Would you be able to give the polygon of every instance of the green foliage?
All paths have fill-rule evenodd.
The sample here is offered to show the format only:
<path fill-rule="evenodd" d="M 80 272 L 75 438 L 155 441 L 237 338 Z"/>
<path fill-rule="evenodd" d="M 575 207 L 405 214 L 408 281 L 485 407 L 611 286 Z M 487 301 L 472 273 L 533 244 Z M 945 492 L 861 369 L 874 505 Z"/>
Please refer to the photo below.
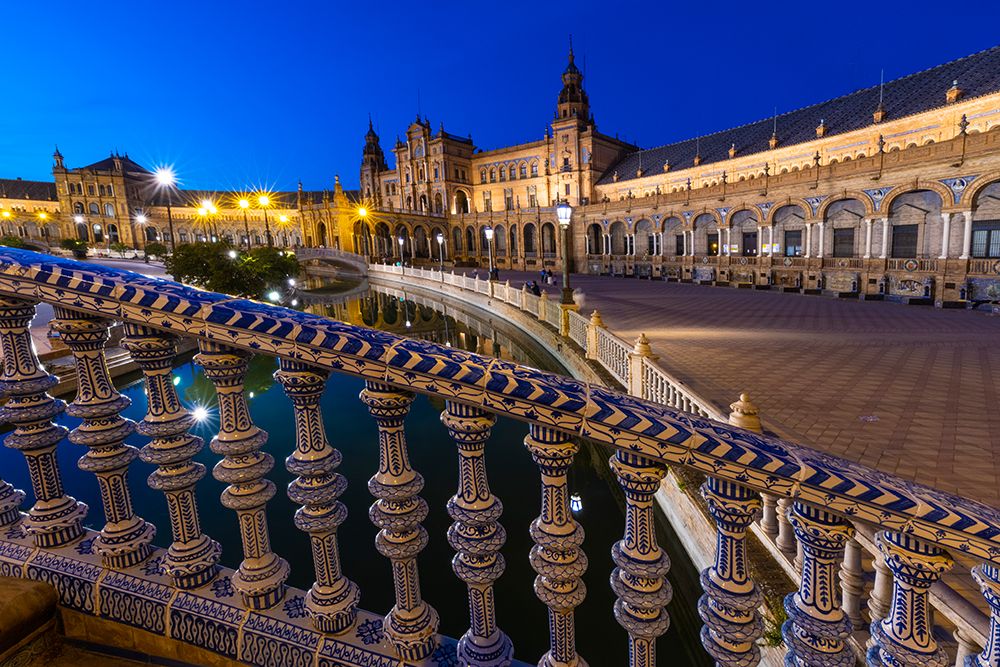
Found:
<path fill-rule="evenodd" d="M 13 248 L 24 249 L 28 248 L 28 246 L 20 237 L 9 235 L 0 238 L 0 245 L 1 245 Z"/>
<path fill-rule="evenodd" d="M 157 242 L 151 242 L 146 244 L 145 249 L 146 256 L 157 257 L 165 257 L 168 251 L 166 246 L 164 244 Z"/>
<path fill-rule="evenodd" d="M 120 254 L 123 259 L 126 252 L 131 249 L 126 243 L 117 242 L 110 245 L 110 250 L 111 250 Z"/>
<path fill-rule="evenodd" d="M 72 251 L 73 255 L 78 258 L 86 258 L 88 246 L 86 242 L 78 239 L 67 238 L 60 241 L 60 246 L 64 249 Z"/>
<path fill-rule="evenodd" d="M 781 632 L 781 628 L 788 616 L 783 603 L 783 597 L 765 592 L 764 595 L 764 605 L 766 612 L 763 617 L 764 625 L 765 626 L 762 641 L 765 646 L 772 647 L 778 647 L 784 644 L 784 640 Z"/>
<path fill-rule="evenodd" d="M 255 248 L 248 252 L 239 252 L 235 258 L 230 256 L 234 249 L 226 243 L 200 242 L 178 245 L 173 254 L 164 260 L 169 273 L 177 280 L 198 286 L 208 290 L 239 296 L 259 298 L 269 289 L 281 288 L 286 284 L 288 278 L 296 276 L 299 271 L 298 263 L 293 254 L 269 247 Z"/>

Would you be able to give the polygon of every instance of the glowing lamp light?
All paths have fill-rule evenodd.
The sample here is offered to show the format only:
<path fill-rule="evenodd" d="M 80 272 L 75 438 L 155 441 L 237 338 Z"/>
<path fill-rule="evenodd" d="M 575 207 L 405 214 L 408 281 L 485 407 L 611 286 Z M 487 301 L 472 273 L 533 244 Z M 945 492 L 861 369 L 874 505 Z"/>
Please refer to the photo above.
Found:
<path fill-rule="evenodd" d="M 195 406 L 191 413 L 195 421 L 201 423 L 207 420 L 209 415 L 207 407 L 200 406 Z"/>
<path fill-rule="evenodd" d="M 439 245 L 443 245 L 444 241 L 444 237 L 443 234 L 439 233 L 436 236 L 436 240 Z"/>
<path fill-rule="evenodd" d="M 251 391 L 249 392 L 248 393 L 248 397 L 249 399 L 253 399 L 255 396 L 255 392 Z"/>
<path fill-rule="evenodd" d="M 245 198 L 241 198 L 238 202 L 240 208 L 245 209 L 249 208 L 250 204 L 249 200 Z"/>
<path fill-rule="evenodd" d="M 288 285 L 294 287 L 296 284 L 296 280 L 293 278 L 289 278 L 287 282 L 288 282 Z"/>
<path fill-rule="evenodd" d="M 567 202 L 563 201 L 557 205 L 556 210 L 557 218 L 560 226 L 567 229 L 569 226 L 572 214 L 572 207 Z"/>
<path fill-rule="evenodd" d="M 197 214 L 202 217 L 206 216 L 208 212 L 206 207 L 202 207 L 197 210 Z"/>
<path fill-rule="evenodd" d="M 176 174 L 171 166 L 162 166 L 155 169 L 154 174 L 154 178 L 159 185 L 163 187 L 171 187 L 175 185 L 177 181 Z"/>
<path fill-rule="evenodd" d="M 277 303 L 280 299 L 281 295 L 278 291 L 273 290 L 267 293 L 267 298 L 271 301 Z"/>
<path fill-rule="evenodd" d="M 404 245 L 405 241 L 406 240 L 402 237 L 398 237 L 398 242 L 401 248 Z"/>
<path fill-rule="evenodd" d="M 9 218 L 12 216 L 11 215 L 10 211 L 4 210 L 2 214 L 3 217 L 5 218 Z"/>
<path fill-rule="evenodd" d="M 297 299 L 293 299 L 290 304 L 294 307 L 298 305 L 298 301 Z"/>
<path fill-rule="evenodd" d="M 570 507 L 572 512 L 577 513 L 583 510 L 583 503 L 582 496 L 578 493 L 574 493 L 570 495 Z"/>
<path fill-rule="evenodd" d="M 172 381 L 174 386 L 179 386 L 181 382 L 181 378 L 178 376 L 173 376 Z"/>
<path fill-rule="evenodd" d="M 148 220 L 147 216 L 142 213 L 140 213 L 136 215 L 135 220 L 138 224 L 145 224 Z"/>
<path fill-rule="evenodd" d="M 263 207 L 269 206 L 271 202 L 269 196 L 265 195 L 260 195 L 257 199 L 258 204 Z"/>
<path fill-rule="evenodd" d="M 210 213 L 214 215 L 218 213 L 218 210 L 216 206 L 212 205 L 211 204 L 208 208 L 209 212 Z"/>
<path fill-rule="evenodd" d="M 83 223 L 84 221 L 84 216 L 78 214 L 74 216 L 74 222 L 78 224 Z M 7 213 L 5 210 L 5 218 Z"/>
<path fill-rule="evenodd" d="M 229 250 L 227 254 L 230 259 L 236 259 L 238 255 L 238 253 L 234 250 Z"/>
<path fill-rule="evenodd" d="M 288 216 L 283 214 L 279 216 L 279 222 L 282 223 L 287 223 L 288 221 Z"/>
<path fill-rule="evenodd" d="M 48 218 L 48 214 L 45 212 L 39 212 L 38 214 L 38 218 L 43 221 L 44 221 Z"/>
<path fill-rule="evenodd" d="M 411 326 L 411 322 L 408 318 L 405 323 L 406 328 L 410 328 Z"/>
<path fill-rule="evenodd" d="M 494 231 L 491 227 L 487 226 L 484 230 L 484 232 L 485 236 L 488 241 L 492 241 L 492 240 L 494 236 Z"/>
<path fill-rule="evenodd" d="M 358 216 L 363 218 L 367 216 L 368 212 L 367 208 L 363 207 L 358 207 L 357 212 Z"/>

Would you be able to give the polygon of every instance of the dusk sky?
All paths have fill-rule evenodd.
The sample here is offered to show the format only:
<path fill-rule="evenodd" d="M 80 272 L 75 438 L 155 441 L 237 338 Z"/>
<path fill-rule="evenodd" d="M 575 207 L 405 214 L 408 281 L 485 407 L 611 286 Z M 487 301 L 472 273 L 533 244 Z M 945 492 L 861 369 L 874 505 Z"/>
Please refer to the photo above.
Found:
<path fill-rule="evenodd" d="M 517 2 L 178 2 L 7 2 L 3 47 L 7 64 L 0 116 L 0 177 L 51 180 L 51 155 L 57 143 L 70 168 L 90 164 L 118 149 L 146 166 L 172 162 L 186 188 L 236 188 L 261 185 L 292 190 L 300 178 L 307 189 L 331 187 L 335 173 L 355 187 L 368 112 L 372 113 L 386 152 L 419 112 L 448 131 L 472 136 L 477 146 L 487 149 L 540 138 L 554 110 L 570 32 L 599 129 L 649 147 L 742 124 L 878 83 L 880 68 L 888 80 L 994 46 L 999 38 L 1000 3 L 979 3 L 950 19 L 942 3 L 912 2 L 761 3 Z"/>

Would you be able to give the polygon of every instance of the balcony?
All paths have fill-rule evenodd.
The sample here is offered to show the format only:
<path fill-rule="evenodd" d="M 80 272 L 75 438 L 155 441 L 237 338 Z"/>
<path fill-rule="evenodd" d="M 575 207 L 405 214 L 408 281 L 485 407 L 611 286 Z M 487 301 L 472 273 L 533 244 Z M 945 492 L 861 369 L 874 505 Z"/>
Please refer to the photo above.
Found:
<path fill-rule="evenodd" d="M 610 449 L 610 474 L 621 488 L 627 518 L 610 557 L 616 616 L 630 642 L 620 664 L 656 665 L 656 641 L 669 627 L 669 560 L 658 544 L 652 518 L 654 499 L 669 468 L 706 476 L 702 492 L 716 529 L 716 557 L 702 573 L 702 644 L 719 665 L 754 665 L 761 659 L 761 594 L 746 566 L 747 534 L 762 508 L 775 521 L 775 501 L 786 507 L 787 538 L 802 548 L 799 592 L 784 599 L 789 619 L 783 630 L 790 664 L 852 664 L 850 615 L 841 608 L 837 575 L 857 526 L 875 526 L 883 566 L 877 594 L 892 602 L 872 626 L 873 664 L 944 665 L 946 658 L 930 632 L 929 589 L 954 563 L 951 552 L 970 562 L 992 611 L 988 636 L 1000 634 L 1000 515 L 990 507 L 760 433 L 741 398 L 729 419 L 651 366 L 639 343 L 631 346 L 595 322 L 570 318 L 564 335 L 609 369 L 634 395 L 505 362 L 251 301 L 235 299 L 132 273 L 7 249 L 0 251 L 0 343 L 4 358 L 0 387 L 7 400 L 1 416 L 15 428 L 4 444 L 24 453 L 36 501 L 28 508 L 24 493 L 0 481 L 0 572 L 53 584 L 65 609 L 252 664 L 398 665 L 402 663 L 513 665 L 511 642 L 497 625 L 493 599 L 505 592 L 495 584 L 503 570 L 500 500 L 489 489 L 484 447 L 496 415 L 528 423 L 524 444 L 538 469 L 537 486 L 545 500 L 531 529 L 535 592 L 548 614 L 549 647 L 542 664 L 578 665 L 574 613 L 586 596 L 579 579 L 587 567 L 583 528 L 575 519 L 568 484 L 570 467 L 584 440 Z M 318 401 L 331 372 L 364 378 L 362 400 L 379 435 L 380 465 L 369 482 L 377 553 L 392 565 L 396 604 L 384 617 L 359 608 L 360 591 L 340 565 L 340 550 L 371 549 L 370 544 L 340 544 L 336 535 L 347 509 L 339 499 L 347 482 L 336 470 L 342 456 L 327 440 Z M 429 539 L 421 524 L 431 510 L 421 498 L 422 478 L 410 464 L 404 424 L 415 393 L 441 400 L 448 441 L 438 445 L 458 460 L 458 490 L 448 505 L 455 572 L 466 588 L 471 616 L 453 655 L 440 652 L 455 643 L 438 634 L 439 615 L 422 597 L 417 557 Z M 293 523 L 310 537 L 314 581 L 307 592 L 288 586 L 289 565 L 269 538 L 267 504 L 277 490 L 266 477 L 275 461 L 263 450 L 268 435 L 253 423 L 244 393 L 248 361 L 255 353 L 279 359 L 278 380 L 294 408 L 286 466 L 296 476 L 287 493 L 300 508 Z M 196 490 L 206 471 L 192 461 L 202 445 L 170 379 L 178 338 L 196 343 L 197 359 L 219 399 L 219 432 L 210 445 L 218 460 L 213 475 L 227 486 L 219 507 L 198 504 Z M 27 328 L 39 302 L 55 305 L 54 327 L 73 355 L 81 389 L 69 407 L 46 394 L 57 381 L 38 363 Z M 66 432 L 51 421 L 64 409 L 82 420 L 67 437 L 87 450 L 79 466 L 100 485 L 106 521 L 97 531 L 83 526 L 87 510 L 65 489 L 55 454 Z M 126 403 L 111 383 L 104 354 L 111 322 L 124 322 L 125 346 L 145 377 L 150 409 L 139 425 L 120 417 Z M 383 267 L 384 273 L 451 286 L 525 308 L 548 326 L 564 327 L 556 305 L 513 288 L 420 269 Z M 131 463 L 139 456 L 157 467 L 148 484 L 166 496 L 171 524 L 155 527 L 140 516 L 129 492 Z M 243 560 L 234 571 L 219 566 L 219 545 L 200 529 L 199 514 L 230 512 L 240 531 Z M 124 442 L 134 430 L 149 440 L 140 452 Z M 516 445 L 492 442 L 490 452 Z M 88 523 L 102 524 L 94 507 Z"/>

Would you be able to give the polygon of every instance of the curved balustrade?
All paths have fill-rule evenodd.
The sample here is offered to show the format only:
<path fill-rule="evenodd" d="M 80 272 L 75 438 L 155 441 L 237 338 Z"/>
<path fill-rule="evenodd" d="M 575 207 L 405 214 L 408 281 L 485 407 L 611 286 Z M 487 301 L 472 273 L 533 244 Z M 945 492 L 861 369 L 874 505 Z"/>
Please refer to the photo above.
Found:
<path fill-rule="evenodd" d="M 754 665 L 760 660 L 761 596 L 747 569 L 746 536 L 766 497 L 785 501 L 786 520 L 802 549 L 800 587 L 785 603 L 790 618 L 783 629 L 789 665 L 848 665 L 853 658 L 845 647 L 852 621 L 841 603 L 836 573 L 855 524 L 878 525 L 884 574 L 871 632 L 870 665 L 944 665 L 944 653 L 934 639 L 927 591 L 952 564 L 951 551 L 979 561 L 975 574 L 993 614 L 987 643 L 969 664 L 996 664 L 1000 632 L 1000 512 L 982 504 L 897 478 L 805 447 L 590 384 L 501 361 L 269 305 L 208 293 L 172 282 L 22 251 L 0 252 L 0 342 L 4 357 L 0 391 L 8 397 L 1 416 L 17 427 L 4 443 L 25 453 L 37 503 L 17 516 L 23 493 L 0 481 L 0 573 L 51 581 L 67 608 L 131 625 L 250 664 L 394 665 L 427 659 L 441 652 L 437 613 L 421 596 L 417 556 L 430 538 L 421 524 L 431 509 L 419 495 L 424 481 L 409 463 L 403 422 L 416 392 L 445 400 L 444 422 L 458 450 L 460 486 L 448 505 L 455 572 L 469 591 L 469 627 L 458 647 L 458 665 L 511 665 L 511 642 L 495 622 L 495 585 L 503 571 L 501 503 L 490 491 L 484 454 L 495 415 L 529 423 L 524 443 L 539 469 L 541 508 L 531 527 L 535 593 L 549 613 L 550 648 L 538 665 L 556 667 L 587 665 L 576 649 L 575 608 L 586 603 L 584 529 L 573 517 L 566 485 L 568 468 L 584 439 L 613 449 L 611 468 L 625 495 L 624 537 L 613 547 L 615 616 L 628 635 L 630 666 L 655 665 L 655 641 L 669 627 L 669 561 L 656 543 L 651 506 L 668 466 L 682 466 L 708 475 L 703 492 L 717 527 L 716 559 L 702 574 L 703 645 L 719 665 Z M 359 589 L 340 568 L 337 529 L 347 511 L 339 500 L 347 482 L 336 471 L 341 456 L 326 439 L 317 400 L 330 371 L 364 379 L 362 397 L 379 429 L 380 464 L 368 485 L 376 500 L 369 514 L 379 530 L 376 546 L 391 568 L 397 602 L 383 619 L 358 608 Z M 285 464 L 297 476 L 288 493 L 300 506 L 294 523 L 310 536 L 316 581 L 307 593 L 286 587 L 288 565 L 268 539 L 271 456 L 261 449 L 268 435 L 254 425 L 242 389 L 247 360 L 253 353 L 279 357 L 278 378 L 295 407 L 295 445 Z M 195 338 L 201 348 L 197 358 L 219 394 L 220 428 L 209 446 L 220 459 L 212 474 L 227 486 L 221 504 L 235 512 L 242 539 L 242 561 L 237 571 L 218 566 L 218 545 L 200 530 L 194 489 L 205 470 L 191 461 L 201 445 L 167 380 L 176 336 Z M 75 357 L 81 384 L 71 409 L 84 420 L 68 439 L 88 447 L 80 465 L 98 475 L 107 522 L 99 533 L 80 528 L 86 508 L 64 493 L 53 451 L 65 432 L 51 422 L 63 405 L 46 394 L 55 381 L 38 364 L 26 329 L 38 301 L 58 304 L 56 326 Z M 109 320 L 127 323 L 126 346 L 146 376 L 151 406 L 138 427 L 119 416 L 125 403 L 107 378 L 104 351 Z M 150 544 L 154 529 L 131 508 L 128 469 L 137 452 L 122 441 L 134 428 L 151 439 L 139 455 L 156 466 L 149 484 L 164 493 L 170 511 L 172 540 L 166 552 Z M 632 369 L 650 360 L 642 339 L 627 353 L 627 380 L 643 375 Z M 753 429 L 753 413 L 744 401 L 736 420 Z M 586 335 L 600 333 L 593 316 Z"/>

